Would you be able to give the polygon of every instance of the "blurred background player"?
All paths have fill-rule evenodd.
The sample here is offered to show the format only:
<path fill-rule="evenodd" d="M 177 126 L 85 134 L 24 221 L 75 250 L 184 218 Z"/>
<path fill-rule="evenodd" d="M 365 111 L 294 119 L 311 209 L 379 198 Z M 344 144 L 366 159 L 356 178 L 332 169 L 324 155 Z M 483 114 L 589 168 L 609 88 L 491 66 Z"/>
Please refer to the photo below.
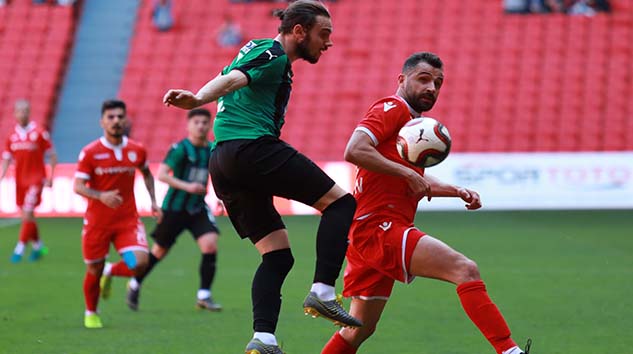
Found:
<path fill-rule="evenodd" d="M 347 255 L 348 263 L 345 273 L 344 295 L 353 298 L 349 313 L 363 321 L 364 327 L 356 329 L 343 329 L 332 337 L 323 349 L 322 354 L 352 354 L 374 331 L 393 288 L 395 279 L 408 284 L 417 276 L 447 281 L 457 285 L 457 293 L 465 312 L 499 354 L 519 354 L 523 352 L 512 339 L 510 331 L 501 313 L 489 297 L 476 264 L 441 241 L 425 234 L 416 228 L 413 223 L 418 203 L 424 197 L 447 197 L 462 198 L 468 210 L 480 209 L 481 205 L 480 196 L 474 191 L 445 183 L 425 174 L 425 170 L 408 164 L 400 157 L 396 149 L 396 141 L 399 131 L 407 122 L 432 108 L 436 101 L 443 83 L 443 63 L 435 54 L 423 52 L 414 54 L 407 59 L 398 78 L 398 89 L 396 95 L 384 98 L 373 104 L 350 138 L 345 153 L 345 159 L 359 167 L 354 194 L 358 205 L 350 235 L 350 244 Z M 529 353 L 530 340 L 524 353 Z"/>
<path fill-rule="evenodd" d="M 200 282 L 196 304 L 198 308 L 213 311 L 221 311 L 221 305 L 214 302 L 210 289 L 216 272 L 217 242 L 219 231 L 214 218 L 204 199 L 207 192 L 209 159 L 211 151 L 211 144 L 208 140 L 208 133 L 210 129 L 211 113 L 206 109 L 195 109 L 188 112 L 188 137 L 173 145 L 158 170 L 158 180 L 168 184 L 169 188 L 162 205 L 163 218 L 151 235 L 155 242 L 150 250 L 148 267 L 144 273 L 131 279 L 128 284 L 127 303 L 132 310 L 138 310 L 140 285 L 154 267 L 168 252 L 184 229 L 189 230 L 199 246 L 202 256 L 199 268 Z"/>
<path fill-rule="evenodd" d="M 121 100 L 108 100 L 102 103 L 101 125 L 103 129 L 104 135 L 83 148 L 80 153 L 74 185 L 74 192 L 89 199 L 82 232 L 82 249 L 84 261 L 87 266 L 83 287 L 86 306 L 84 324 L 86 328 L 102 328 L 102 322 L 97 313 L 97 307 L 100 291 L 104 298 L 109 298 L 111 276 L 123 276 L 130 277 L 143 272 L 148 262 L 148 252 L 144 226 L 137 212 L 134 194 L 134 182 L 136 169 L 140 170 L 151 199 L 153 213 L 160 220 L 161 212 L 155 201 L 154 181 L 146 159 L 147 154 L 144 147 L 123 135 L 126 122 L 126 104 Z M 111 242 L 123 259 L 115 264 L 111 264 L 104 270 L 105 259 L 108 253 Z M 103 273 L 101 284 L 98 282 Z"/>
<path fill-rule="evenodd" d="M 14 129 L 7 138 L 5 148 L 2 155 L 2 165 L 0 175 L 0 181 L 6 174 L 11 160 L 15 161 L 16 204 L 21 210 L 22 223 L 19 235 L 19 239 L 11 258 L 12 263 L 16 263 L 21 260 L 27 242 L 31 242 L 32 250 L 28 260 L 35 261 L 47 252 L 41 241 L 33 210 L 40 204 L 43 186 L 51 187 L 53 179 L 55 167 L 57 163 L 57 157 L 50 139 L 49 133 L 41 128 L 34 122 L 30 122 L 30 103 L 26 100 L 18 100 L 15 104 L 15 115 L 17 122 Z M 47 178 L 45 165 L 45 156 L 49 156 L 50 174 Z"/>
<path fill-rule="evenodd" d="M 361 322 L 349 315 L 337 300 L 334 286 L 340 272 L 347 247 L 347 236 L 356 206 L 353 196 L 343 190 L 313 162 L 286 143 L 279 139 L 290 94 L 293 76 L 291 63 L 298 59 L 303 59 L 313 64 L 317 63 L 322 53 L 331 47 L 332 22 L 328 10 L 318 1 L 300 0 L 290 4 L 287 9 L 277 13 L 282 22 L 274 39 L 252 40 L 240 49 L 238 56 L 217 77 L 210 81 L 195 94 L 185 90 L 170 90 L 165 94 L 164 103 L 187 109 L 218 100 L 218 112 L 214 122 L 215 148 L 212 153 L 209 170 L 216 195 L 223 201 L 232 223 L 241 238 L 249 238 L 262 256 L 262 261 L 253 279 L 252 292 L 254 337 L 246 346 L 246 353 L 281 353 L 274 335 L 281 306 L 281 287 L 294 262 L 285 226 L 273 203 L 273 195 L 299 201 L 323 212 L 317 235 L 317 262 L 312 287 L 304 302 L 304 311 L 315 316 L 322 316 L 338 324 L 348 326 L 362 326 Z"/>

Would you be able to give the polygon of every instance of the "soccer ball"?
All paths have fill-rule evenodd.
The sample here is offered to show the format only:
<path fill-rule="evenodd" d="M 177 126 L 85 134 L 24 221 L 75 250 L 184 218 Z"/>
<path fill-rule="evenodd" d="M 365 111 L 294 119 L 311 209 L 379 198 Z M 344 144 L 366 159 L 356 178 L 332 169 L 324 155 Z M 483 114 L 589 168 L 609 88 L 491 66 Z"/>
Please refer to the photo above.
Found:
<path fill-rule="evenodd" d="M 447 128 L 435 119 L 427 117 L 413 119 L 403 126 L 398 134 L 397 141 L 397 150 L 401 157 L 406 161 L 418 167 L 424 168 L 434 166 L 443 161 L 449 155 L 451 144 L 451 139 Z"/>

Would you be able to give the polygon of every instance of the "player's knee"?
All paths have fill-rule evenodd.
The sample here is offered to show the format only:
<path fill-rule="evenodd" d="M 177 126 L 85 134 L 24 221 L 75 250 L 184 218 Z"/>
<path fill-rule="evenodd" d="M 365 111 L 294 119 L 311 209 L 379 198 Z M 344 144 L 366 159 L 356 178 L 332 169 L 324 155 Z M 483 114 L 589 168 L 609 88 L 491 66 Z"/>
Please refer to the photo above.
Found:
<path fill-rule="evenodd" d="M 323 215 L 330 214 L 337 214 L 347 220 L 351 223 L 356 209 L 356 200 L 351 194 L 347 193 L 332 203 L 326 208 L 323 211 Z"/>
<path fill-rule="evenodd" d="M 376 326 L 369 326 L 368 327 L 366 323 L 363 327 L 359 328 L 344 328 L 341 332 L 341 336 L 353 347 L 357 348 L 365 341 L 373 335 L 376 329 Z"/>
<path fill-rule="evenodd" d="M 264 254 L 262 257 L 262 262 L 268 264 L 272 267 L 279 273 L 287 274 L 292 268 L 294 264 L 294 258 L 289 247 L 284 249 L 277 250 Z"/>
<path fill-rule="evenodd" d="M 458 265 L 459 279 L 458 283 L 462 283 L 470 281 L 479 280 L 480 278 L 480 273 L 477 264 L 473 261 L 463 256 L 461 257 L 463 258 L 458 261 Z"/>

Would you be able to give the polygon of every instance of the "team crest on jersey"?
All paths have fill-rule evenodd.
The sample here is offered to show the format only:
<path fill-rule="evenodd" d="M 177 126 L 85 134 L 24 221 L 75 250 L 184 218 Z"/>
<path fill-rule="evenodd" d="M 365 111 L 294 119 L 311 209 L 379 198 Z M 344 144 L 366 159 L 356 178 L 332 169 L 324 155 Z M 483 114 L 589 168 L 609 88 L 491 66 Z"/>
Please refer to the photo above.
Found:
<path fill-rule="evenodd" d="M 129 151 L 128 154 L 128 159 L 132 162 L 136 162 L 137 158 L 137 156 L 136 152 L 132 151 Z"/>
<path fill-rule="evenodd" d="M 38 137 L 38 133 L 37 132 L 34 132 L 30 133 L 29 137 L 31 141 L 36 141 Z"/>

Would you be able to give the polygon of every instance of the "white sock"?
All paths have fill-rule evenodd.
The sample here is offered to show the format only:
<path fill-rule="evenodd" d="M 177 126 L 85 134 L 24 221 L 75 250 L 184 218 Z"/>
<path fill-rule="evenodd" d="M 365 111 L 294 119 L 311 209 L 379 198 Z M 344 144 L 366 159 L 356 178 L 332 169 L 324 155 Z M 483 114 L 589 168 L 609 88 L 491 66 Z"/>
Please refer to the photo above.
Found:
<path fill-rule="evenodd" d="M 129 280 L 128 285 L 132 290 L 138 290 L 140 286 L 140 285 L 134 277 L 133 277 Z"/>
<path fill-rule="evenodd" d="M 503 352 L 502 354 L 518 354 L 522 353 L 522 350 L 517 346 L 515 346 Z"/>
<path fill-rule="evenodd" d="M 108 276 L 110 276 L 111 275 L 112 263 L 108 262 L 106 262 L 104 267 L 103 274 L 103 275 Z"/>
<path fill-rule="evenodd" d="M 42 246 L 42 242 L 39 240 L 38 241 L 32 242 L 32 249 L 35 251 L 40 250 Z"/>
<path fill-rule="evenodd" d="M 96 312 L 85 310 L 85 315 L 89 315 L 96 314 Z"/>
<path fill-rule="evenodd" d="M 320 300 L 329 301 L 336 299 L 335 288 L 332 286 L 322 283 L 314 283 L 312 286 L 310 291 L 315 293 Z"/>
<path fill-rule="evenodd" d="M 20 255 L 22 255 L 24 251 L 25 245 L 23 242 L 18 242 L 14 250 L 14 253 Z"/>
<path fill-rule="evenodd" d="M 278 345 L 274 334 L 266 332 L 255 332 L 253 338 L 258 339 L 263 343 L 267 345 Z"/>
<path fill-rule="evenodd" d="M 199 289 L 197 292 L 197 299 L 199 300 L 203 300 L 211 297 L 211 291 L 207 289 Z"/>

